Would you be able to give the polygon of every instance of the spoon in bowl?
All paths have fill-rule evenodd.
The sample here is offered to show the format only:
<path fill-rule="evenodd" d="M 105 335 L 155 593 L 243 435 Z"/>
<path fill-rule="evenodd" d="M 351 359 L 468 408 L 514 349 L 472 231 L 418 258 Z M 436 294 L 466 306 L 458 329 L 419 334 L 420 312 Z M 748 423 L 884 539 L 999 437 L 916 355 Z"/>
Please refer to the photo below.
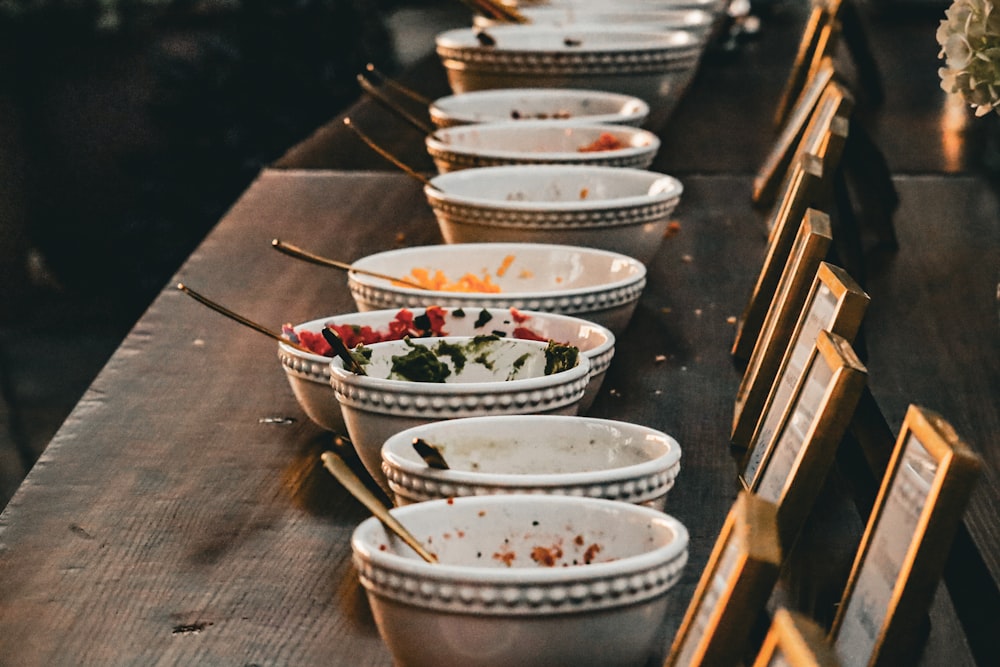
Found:
<path fill-rule="evenodd" d="M 291 340 L 282 334 L 269 329 L 262 325 L 234 312 L 194 290 L 182 283 L 177 283 L 177 289 L 185 293 L 209 308 L 237 322 L 299 351 L 309 354 L 316 354 L 315 351 Z"/>
<path fill-rule="evenodd" d="M 385 159 L 399 168 L 407 174 L 420 182 L 426 186 L 436 190 L 441 190 L 437 186 L 432 183 L 430 179 L 418 172 L 387 150 L 379 145 L 364 132 L 355 125 L 353 123 L 349 117 L 345 117 L 343 121 L 345 125 L 350 129 L 365 143 L 377 153 Z"/>
<path fill-rule="evenodd" d="M 289 256 L 323 266 L 335 268 L 350 272 L 367 275 L 400 284 L 417 289 L 428 289 L 422 285 L 411 280 L 358 268 L 350 264 L 315 254 L 276 238 L 270 242 L 273 248 Z"/>
<path fill-rule="evenodd" d="M 364 484 L 340 456 L 331 451 L 326 451 L 321 454 L 321 458 L 327 470 L 389 530 L 399 537 L 428 563 L 437 563 L 437 558 L 431 553 L 402 525 Z"/>
<path fill-rule="evenodd" d="M 434 445 L 427 442 L 421 438 L 415 437 L 411 443 L 416 451 L 430 468 L 445 470 L 450 468 L 439 448 Z"/>

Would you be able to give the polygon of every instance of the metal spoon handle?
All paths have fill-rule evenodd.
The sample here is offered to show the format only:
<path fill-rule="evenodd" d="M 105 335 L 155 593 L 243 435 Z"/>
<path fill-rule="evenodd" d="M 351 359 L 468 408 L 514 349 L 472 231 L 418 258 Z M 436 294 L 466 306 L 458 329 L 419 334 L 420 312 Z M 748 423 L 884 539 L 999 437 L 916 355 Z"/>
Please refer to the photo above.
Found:
<path fill-rule="evenodd" d="M 387 150 L 380 146 L 365 133 L 354 125 L 348 116 L 343 122 L 349 128 L 365 143 L 377 153 L 409 175 L 425 185 L 437 190 L 438 188 L 431 183 L 430 179 L 419 173 Z"/>
<path fill-rule="evenodd" d="M 314 355 L 316 352 L 300 344 L 294 342 L 284 336 L 238 314 L 181 283 L 177 283 L 177 289 L 185 293 L 215 311 L 231 319 L 271 338 L 303 352 Z"/>
<path fill-rule="evenodd" d="M 362 74 L 357 74 L 357 80 L 363 91 L 365 92 L 386 108 L 401 118 L 413 127 L 424 134 L 430 134 L 434 132 L 434 128 L 431 125 L 420 120 L 379 89 L 373 84 Z"/>
<path fill-rule="evenodd" d="M 272 247 L 286 255 L 322 266 L 337 268 L 342 270 L 370 276 L 402 284 L 417 289 L 428 289 L 413 281 L 403 278 L 395 277 L 377 272 L 357 268 L 350 264 L 315 254 L 276 238 L 271 241 Z"/>
<path fill-rule="evenodd" d="M 365 66 L 367 71 L 378 78 L 383 84 L 423 105 L 428 106 L 432 103 L 432 100 L 410 88 L 386 76 L 375 67 L 373 63 L 369 63 Z"/>
<path fill-rule="evenodd" d="M 399 537 L 425 560 L 430 563 L 436 563 L 437 559 L 402 525 L 364 484 L 341 458 L 332 451 L 326 451 L 321 454 L 321 458 L 327 470 L 359 501 L 392 532 Z"/>

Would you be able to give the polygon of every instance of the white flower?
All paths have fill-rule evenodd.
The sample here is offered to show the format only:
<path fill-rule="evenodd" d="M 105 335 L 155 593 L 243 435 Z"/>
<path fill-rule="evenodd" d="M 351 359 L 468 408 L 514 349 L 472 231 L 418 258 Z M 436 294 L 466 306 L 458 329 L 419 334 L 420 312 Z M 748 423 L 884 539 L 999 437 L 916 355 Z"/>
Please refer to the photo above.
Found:
<path fill-rule="evenodd" d="M 938 69 L 942 88 L 947 92 L 961 94 L 964 100 L 974 108 L 977 116 L 984 116 L 992 110 L 1000 114 L 1000 8 L 991 0 L 955 0 L 945 12 L 946 19 L 941 21 L 935 35 L 941 48 L 939 58 L 944 59 L 946 67 Z"/>

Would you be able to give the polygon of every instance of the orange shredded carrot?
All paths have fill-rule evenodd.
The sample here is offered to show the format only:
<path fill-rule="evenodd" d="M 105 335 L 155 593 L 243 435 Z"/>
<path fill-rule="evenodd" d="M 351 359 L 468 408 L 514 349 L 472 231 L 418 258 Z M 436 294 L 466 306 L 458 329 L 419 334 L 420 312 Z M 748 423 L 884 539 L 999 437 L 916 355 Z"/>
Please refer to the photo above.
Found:
<path fill-rule="evenodd" d="M 515 259 L 515 256 L 511 254 L 504 257 L 504 258 L 500 266 L 496 272 L 497 277 L 502 277 L 506 272 L 509 268 Z"/>

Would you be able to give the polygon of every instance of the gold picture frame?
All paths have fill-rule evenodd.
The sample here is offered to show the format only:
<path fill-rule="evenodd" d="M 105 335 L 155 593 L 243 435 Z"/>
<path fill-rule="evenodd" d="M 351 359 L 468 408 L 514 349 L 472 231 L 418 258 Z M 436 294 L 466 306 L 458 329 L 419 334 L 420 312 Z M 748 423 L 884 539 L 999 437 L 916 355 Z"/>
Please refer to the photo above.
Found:
<path fill-rule="evenodd" d="M 923 615 L 927 612 L 941 576 L 954 534 L 982 466 L 981 460 L 958 436 L 952 427 L 939 414 L 911 404 L 906 414 L 828 637 L 839 659 L 846 664 L 881 666 L 901 664 L 911 656 L 913 638 Z"/>
<path fill-rule="evenodd" d="M 775 127 L 783 127 L 811 77 L 815 75 L 824 59 L 833 51 L 839 31 L 838 16 L 842 0 L 819 0 L 813 4 L 813 8 L 808 19 L 788 78 L 782 91 L 775 111 L 774 122 Z"/>
<path fill-rule="evenodd" d="M 732 443 L 739 448 L 751 448 L 762 444 L 777 430 L 778 422 L 790 403 L 792 392 L 800 377 L 820 331 L 826 330 L 836 334 L 853 343 L 870 301 L 869 296 L 844 269 L 821 260 L 774 378 L 768 382 L 769 387 L 748 387 L 745 391 L 768 392 L 759 412 L 741 411 L 736 415 L 731 436 Z M 764 383 L 764 378 L 759 376 L 746 381 Z"/>
<path fill-rule="evenodd" d="M 733 423 L 734 429 L 752 419 L 751 415 L 760 415 L 765 406 L 767 396 L 777 374 L 799 315 L 820 264 L 826 256 L 832 241 L 832 229 L 829 216 L 814 209 L 807 209 L 800 223 L 778 281 L 737 391 Z M 740 438 L 731 438 L 732 445 L 745 440 L 742 433 L 733 433 Z"/>
<path fill-rule="evenodd" d="M 781 177 L 788 169 L 794 155 L 805 152 L 817 155 L 833 168 L 838 163 L 842 146 L 838 147 L 836 156 L 827 157 L 830 148 L 831 134 L 845 140 L 850 117 L 854 107 L 854 99 L 845 87 L 835 80 L 835 71 L 831 60 L 826 58 L 816 73 L 810 80 L 778 138 L 756 174 L 753 185 L 752 201 L 755 206 L 771 206 L 775 201 Z"/>
<path fill-rule="evenodd" d="M 819 625 L 803 615 L 780 607 L 775 612 L 769 629 L 752 667 L 838 667 L 840 663 L 825 637 L 825 633 Z"/>
<path fill-rule="evenodd" d="M 691 667 L 702 665 L 738 664 L 758 614 L 764 609 L 778 576 L 781 560 L 781 551 L 777 530 L 776 506 L 742 490 L 726 518 L 663 667 Z"/>
<path fill-rule="evenodd" d="M 806 211 L 818 198 L 823 187 L 824 169 L 822 158 L 812 154 L 804 153 L 796 157 L 783 183 L 782 194 L 769 219 L 768 226 L 769 231 L 767 248 L 762 266 L 743 312 L 738 320 L 731 353 L 736 359 L 747 360 L 754 348 L 769 307 L 777 288 L 779 280 L 801 221 Z"/>
<path fill-rule="evenodd" d="M 776 431 L 749 449 L 744 459 L 739 479 L 745 488 L 778 507 L 778 528 L 783 548 L 789 551 L 814 503 L 852 416 L 866 382 L 867 371 L 845 338 L 822 330 L 817 337 L 794 390 L 792 398 L 780 419 Z"/>

